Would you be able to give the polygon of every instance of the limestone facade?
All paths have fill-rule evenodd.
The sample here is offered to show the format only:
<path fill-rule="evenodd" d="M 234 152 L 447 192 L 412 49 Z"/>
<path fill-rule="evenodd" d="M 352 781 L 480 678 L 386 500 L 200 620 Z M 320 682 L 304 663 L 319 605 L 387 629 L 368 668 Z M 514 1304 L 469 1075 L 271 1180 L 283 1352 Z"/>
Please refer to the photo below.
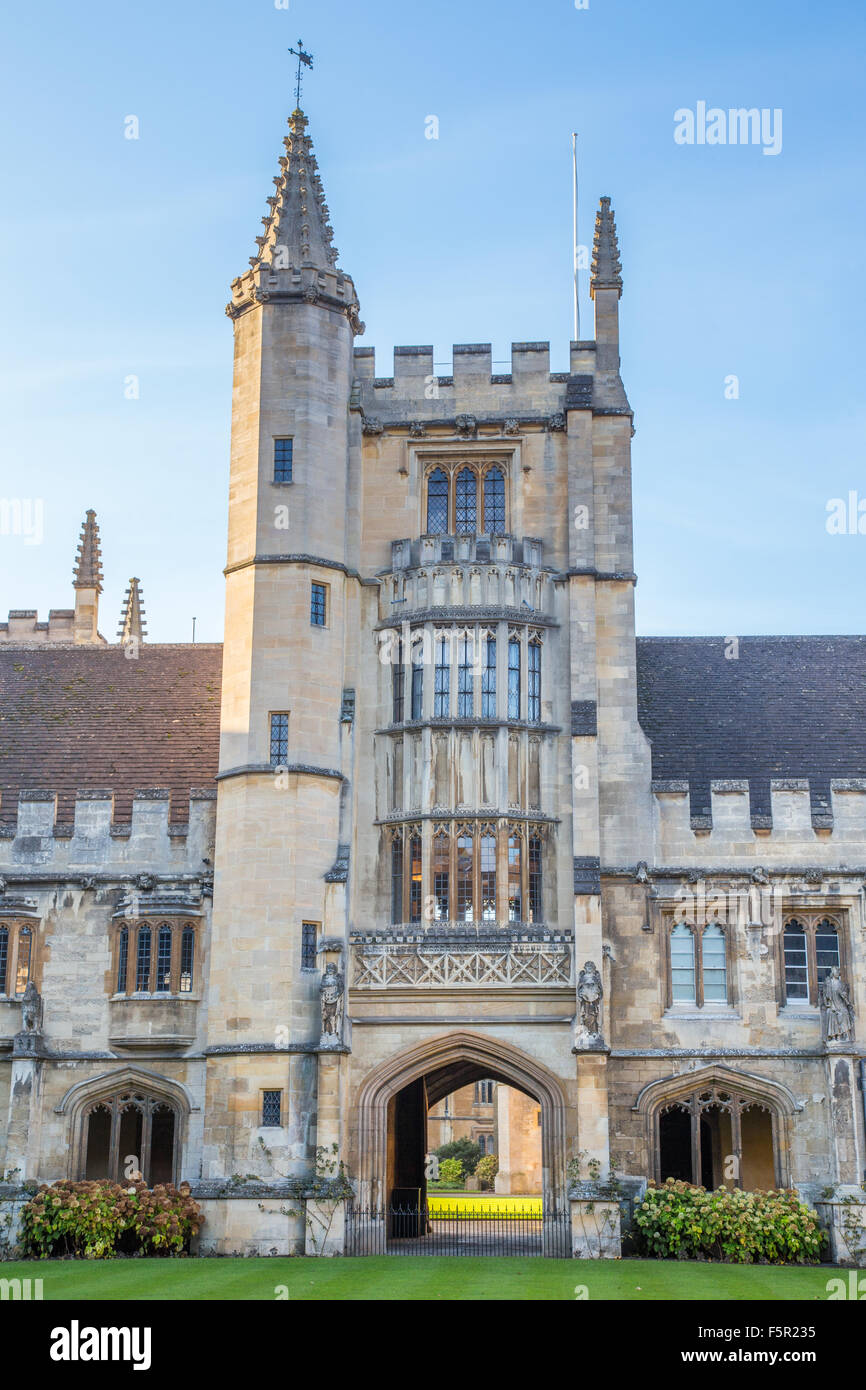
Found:
<path fill-rule="evenodd" d="M 117 821 L 120 773 L 94 750 L 103 784 L 72 787 L 71 832 L 58 812 L 63 720 L 56 725 L 57 751 L 3 786 L 0 917 L 8 942 L 0 1010 L 0 1178 L 47 1180 L 86 1172 L 89 1125 L 95 1165 L 135 1155 L 203 1186 L 213 1248 L 296 1248 L 304 1233 L 278 1206 L 234 1194 L 251 1175 L 276 1190 L 338 1154 L 362 1204 L 384 1204 L 395 1190 L 422 1189 L 427 1111 L 486 1077 L 522 1093 L 541 1128 L 542 1183 L 549 1202 L 564 1202 L 575 1177 L 620 1175 L 628 1192 L 676 1171 L 694 1180 L 794 1185 L 807 1195 L 864 1178 L 866 763 L 862 741 L 839 732 L 864 703 L 863 639 L 831 639 L 850 679 L 825 666 L 809 756 L 795 748 L 786 718 L 803 650 L 744 638 L 734 673 L 722 639 L 687 639 L 675 650 L 635 636 L 631 484 L 632 414 L 620 376 L 618 308 L 623 283 L 610 200 L 598 207 L 592 280 L 596 338 L 571 344 L 569 372 L 552 374 L 547 342 L 514 343 L 510 372 L 494 374 L 489 344 L 456 345 L 450 374 L 436 375 L 430 346 L 397 347 L 387 377 L 364 345 L 355 285 L 338 265 L 305 116 L 295 111 L 258 248 L 227 306 L 236 339 L 219 747 L 202 731 L 198 760 L 215 766 L 169 799 L 155 776 L 130 789 L 131 819 Z M 99 563 L 78 579 L 76 610 L 63 632 L 2 631 L 4 681 L 16 700 L 29 645 L 113 660 L 96 627 Z M 659 673 L 661 657 L 687 673 L 698 649 L 719 669 L 682 699 Z M 338 1032 L 324 1032 L 319 984 L 327 961 L 342 982 Z M 23 1025 L 23 983 L 37 984 L 45 1011 L 34 1040 Z M 733 683 L 732 712 L 713 738 L 712 686 Z M 825 981 L 836 965 L 852 1014 L 827 1012 Z M 708 752 L 683 712 L 704 702 Z M 748 763 L 749 726 L 766 716 L 769 731 Z M 759 706 L 754 680 L 762 660 L 774 695 Z M 152 956 L 140 969 L 139 935 L 150 923 Z M 142 644 L 140 671 L 168 650 Z M 168 743 L 154 732 L 149 755 L 154 768 Z M 201 709 L 214 681 L 199 663 Z"/>

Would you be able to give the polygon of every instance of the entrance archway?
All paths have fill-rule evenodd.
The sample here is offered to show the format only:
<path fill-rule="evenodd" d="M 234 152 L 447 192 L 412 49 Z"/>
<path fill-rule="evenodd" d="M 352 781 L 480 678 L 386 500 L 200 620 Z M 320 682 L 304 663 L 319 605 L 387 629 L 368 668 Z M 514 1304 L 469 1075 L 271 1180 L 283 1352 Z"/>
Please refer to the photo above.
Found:
<path fill-rule="evenodd" d="M 542 1152 L 542 1186 L 546 1203 L 561 1201 L 565 1191 L 565 1096 L 559 1080 L 536 1060 L 506 1041 L 463 1030 L 433 1038 L 392 1057 L 371 1072 L 359 1089 L 354 1118 L 355 1166 L 359 1179 L 359 1201 L 367 1209 L 388 1205 L 394 1190 L 425 1190 L 426 1118 L 428 1107 L 460 1087 L 482 1080 L 496 1080 L 533 1098 L 541 1108 Z"/>

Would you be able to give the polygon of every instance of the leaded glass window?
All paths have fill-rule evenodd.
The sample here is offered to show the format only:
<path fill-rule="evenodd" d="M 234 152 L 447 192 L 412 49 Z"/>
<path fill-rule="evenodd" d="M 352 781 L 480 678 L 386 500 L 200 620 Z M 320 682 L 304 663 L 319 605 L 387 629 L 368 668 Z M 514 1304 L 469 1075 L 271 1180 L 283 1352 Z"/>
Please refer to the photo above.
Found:
<path fill-rule="evenodd" d="M 539 836 L 530 836 L 528 847 L 529 854 L 528 873 L 529 905 L 529 921 L 535 923 L 542 922 L 542 843 Z"/>
<path fill-rule="evenodd" d="M 469 833 L 463 833 L 457 837 L 457 920 L 470 921 L 474 920 L 473 901 L 473 836 Z"/>
<path fill-rule="evenodd" d="M 436 469 L 429 475 L 427 489 L 427 534 L 446 534 L 448 530 L 449 502 L 449 481 L 445 472 L 441 469 Z"/>
<path fill-rule="evenodd" d="M 293 479 L 293 438 L 276 438 L 274 442 L 274 483 L 291 483 Z"/>
<path fill-rule="evenodd" d="M 171 928 L 167 925 L 161 925 L 158 931 L 157 944 L 156 982 L 155 987 L 156 992 L 170 992 L 171 986 L 171 969 L 172 935 Z"/>
<path fill-rule="evenodd" d="M 816 969 L 817 984 L 819 988 L 832 968 L 840 966 L 841 962 L 838 932 L 835 926 L 831 921 L 825 919 L 818 922 L 815 929 Z"/>
<path fill-rule="evenodd" d="M 289 718 L 288 713 L 275 713 L 270 715 L 270 766 L 281 767 L 286 765 L 288 760 L 288 730 Z"/>
<path fill-rule="evenodd" d="M 670 949 L 672 996 L 674 1002 L 696 1002 L 695 946 L 693 933 L 685 923 L 679 923 L 673 928 L 670 938 Z"/>
<path fill-rule="evenodd" d="M 445 833 L 434 834 L 433 843 L 433 884 L 434 906 L 436 920 L 449 920 L 450 864 L 450 837 Z"/>
<path fill-rule="evenodd" d="M 309 922 L 303 922 L 301 934 L 301 968 L 305 970 L 315 970 L 317 962 L 317 946 L 318 924 Z"/>
<path fill-rule="evenodd" d="M 146 926 L 138 928 L 136 966 L 136 983 L 135 987 L 137 992 L 144 992 L 149 990 L 150 986 L 152 934 L 150 928 Z"/>
<path fill-rule="evenodd" d="M 421 922 L 422 900 L 422 844 L 420 836 L 415 835 L 410 838 L 410 861 L 411 865 L 410 892 L 410 922 Z"/>
<path fill-rule="evenodd" d="M 712 1002 L 727 1003 L 726 939 L 724 931 L 716 922 L 705 927 L 702 936 L 702 961 L 703 995 L 704 1002 Z"/>
<path fill-rule="evenodd" d="M 403 919 L 403 843 L 402 834 L 398 833 L 392 841 L 391 850 L 391 922 L 398 925 Z"/>
<path fill-rule="evenodd" d="M 495 637 L 488 635 L 485 642 L 485 662 L 482 674 L 481 711 L 482 718 L 492 719 L 496 717 L 496 641 Z"/>
<path fill-rule="evenodd" d="M 278 1090 L 263 1090 L 262 1095 L 262 1112 L 261 1123 L 262 1127 L 279 1127 L 281 1123 L 281 1104 L 282 1092 Z"/>
<path fill-rule="evenodd" d="M 462 468 L 457 475 L 456 484 L 456 533 L 461 534 L 475 534 L 477 530 L 477 481 L 475 473 L 469 468 Z"/>
<path fill-rule="evenodd" d="M 508 866 L 508 912 L 510 921 L 522 921 L 522 844 L 519 836 L 511 835 L 508 840 L 507 862 Z"/>
<path fill-rule="evenodd" d="M 528 646 L 528 720 L 532 722 L 539 722 L 541 717 L 541 646 L 539 642 L 532 640 Z"/>
<path fill-rule="evenodd" d="M 190 993 L 193 987 L 195 935 L 193 927 L 186 925 L 183 930 L 181 938 L 180 977 L 180 993 Z"/>
<path fill-rule="evenodd" d="M 786 925 L 783 938 L 784 950 L 785 994 L 787 999 L 807 1001 L 809 997 L 808 966 L 806 935 L 803 926 L 797 921 L 791 921 Z"/>
<path fill-rule="evenodd" d="M 521 693 L 521 644 L 518 638 L 513 638 L 508 641 L 508 719 L 520 719 Z"/>
<path fill-rule="evenodd" d="M 473 716 L 474 696 L 473 662 L 474 650 L 474 634 L 464 633 L 459 640 L 458 679 L 458 717 L 469 717 Z"/>
<path fill-rule="evenodd" d="M 497 847 L 495 835 L 487 834 L 481 836 L 480 847 L 480 868 L 481 912 L 482 920 L 489 921 L 496 920 L 497 913 L 496 896 L 496 873 Z"/>
<path fill-rule="evenodd" d="M 441 717 L 447 717 L 450 712 L 450 644 L 449 637 L 441 633 L 436 640 L 436 663 L 434 671 L 434 716 Z"/>
<path fill-rule="evenodd" d="M 0 994 L 6 994 L 9 949 L 9 937 L 8 928 L 4 927 L 0 927 Z"/>
<path fill-rule="evenodd" d="M 483 482 L 484 516 L 484 533 L 502 535 L 506 529 L 505 506 L 505 486 L 504 475 L 499 467 L 493 466 L 486 472 Z"/>

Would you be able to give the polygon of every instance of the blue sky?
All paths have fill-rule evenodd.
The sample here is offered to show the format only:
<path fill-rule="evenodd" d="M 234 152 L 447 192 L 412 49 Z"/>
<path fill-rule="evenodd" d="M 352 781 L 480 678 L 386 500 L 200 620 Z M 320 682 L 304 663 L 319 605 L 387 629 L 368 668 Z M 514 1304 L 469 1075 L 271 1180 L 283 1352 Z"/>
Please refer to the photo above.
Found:
<path fill-rule="evenodd" d="M 290 47 L 301 35 L 317 61 L 303 93 L 344 268 L 353 275 L 382 375 L 396 343 L 434 342 L 437 361 L 449 362 L 453 342 L 492 341 L 495 359 L 509 359 L 511 340 L 551 339 L 553 369 L 565 369 L 571 328 L 570 131 L 580 132 L 582 241 L 589 241 L 598 196 L 614 198 L 626 283 L 621 307 L 623 375 L 636 416 L 634 479 L 638 629 L 645 633 L 862 632 L 866 535 L 828 535 L 827 500 L 866 492 L 864 457 L 864 65 L 866 7 L 854 0 L 730 0 L 724 5 L 638 0 L 562 0 L 411 4 L 403 0 L 291 0 L 287 10 L 265 0 L 70 6 L 52 1 L 13 9 L 4 21 L 3 449 L 0 497 L 44 499 L 44 541 L 0 535 L 0 609 L 71 605 L 71 568 L 85 508 L 98 510 L 106 579 L 100 628 L 113 639 L 128 576 L 141 576 L 151 640 L 187 641 L 195 614 L 199 640 L 222 638 L 232 336 L 223 312 L 231 279 L 248 266 L 294 98 Z M 752 146 L 677 146 L 674 111 L 697 104 L 782 109 L 783 149 L 775 158 Z M 140 139 L 124 139 L 125 116 L 139 117 Z M 439 116 L 440 139 L 424 139 L 427 115 Z M 125 400 L 124 379 L 138 376 L 140 399 Z M 739 400 L 724 399 L 727 376 L 739 377 Z M 583 334 L 591 335 L 591 305 L 583 295 Z"/>

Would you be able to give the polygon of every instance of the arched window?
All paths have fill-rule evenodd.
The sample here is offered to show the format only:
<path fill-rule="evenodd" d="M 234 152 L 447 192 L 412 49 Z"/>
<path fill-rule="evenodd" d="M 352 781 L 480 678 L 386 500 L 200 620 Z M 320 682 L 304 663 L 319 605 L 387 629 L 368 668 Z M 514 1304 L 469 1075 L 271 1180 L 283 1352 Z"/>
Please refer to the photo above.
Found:
<path fill-rule="evenodd" d="M 542 876 L 542 842 L 540 837 L 532 835 L 529 839 L 528 849 L 529 855 L 528 887 L 529 891 L 529 909 L 528 920 L 533 923 L 539 923 L 543 921 Z"/>
<path fill-rule="evenodd" d="M 477 481 L 475 473 L 471 468 L 465 467 L 458 472 L 456 480 L 456 533 L 461 534 L 475 534 L 477 530 Z"/>
<path fill-rule="evenodd" d="M 520 835 L 510 835 L 508 841 L 507 859 L 508 867 L 508 909 L 509 921 L 522 921 L 522 847 Z"/>
<path fill-rule="evenodd" d="M 807 1001 L 809 996 L 808 958 L 805 929 L 799 921 L 793 920 L 786 924 L 784 932 L 784 959 L 785 993 L 787 1000 L 800 1000 Z"/>
<path fill-rule="evenodd" d="M 499 467 L 495 466 L 487 470 L 483 482 L 484 523 L 483 528 L 485 534 L 504 534 L 506 525 L 505 510 L 505 484 L 503 472 Z"/>
<path fill-rule="evenodd" d="M 786 921 L 782 941 L 782 948 L 785 1002 L 818 1004 L 820 986 L 833 967 L 842 967 L 842 957 L 839 928 L 832 919 L 804 914 Z"/>
<path fill-rule="evenodd" d="M 450 671 L 451 655 L 450 634 L 440 633 L 436 639 L 436 655 L 434 673 L 434 717 L 447 717 L 450 712 Z"/>
<path fill-rule="evenodd" d="M 480 878 L 481 900 L 481 918 L 485 921 L 495 921 L 497 916 L 496 891 L 496 838 L 494 834 L 482 834 L 480 841 Z"/>
<path fill-rule="evenodd" d="M 167 993 L 171 991 L 172 935 L 171 927 L 166 924 L 159 926 L 157 942 L 156 983 L 155 986 L 156 992 Z"/>
<path fill-rule="evenodd" d="M 23 995 L 29 982 L 31 973 L 32 947 L 32 933 L 29 927 L 21 927 L 18 933 L 16 974 L 15 995 Z"/>
<path fill-rule="evenodd" d="M 190 993 L 193 987 L 195 943 L 195 934 L 192 926 L 186 925 L 183 929 L 181 940 L 180 979 L 180 993 Z"/>
<path fill-rule="evenodd" d="M 509 640 L 508 649 L 508 698 L 507 713 L 509 719 L 519 719 L 521 711 L 521 644 L 519 638 L 513 637 Z"/>
<path fill-rule="evenodd" d="M 496 719 L 496 636 L 486 635 L 484 652 L 485 662 L 482 673 L 481 708 L 481 718 L 486 719 Z"/>
<path fill-rule="evenodd" d="M 527 717 L 530 722 L 539 722 L 541 718 L 541 642 L 534 638 L 529 641 L 527 654 L 528 658 L 527 674 L 528 678 L 528 700 Z"/>
<path fill-rule="evenodd" d="M 704 1002 L 714 1002 L 727 1003 L 726 937 L 723 930 L 716 922 L 705 927 L 702 938 L 702 964 L 703 996 Z"/>
<path fill-rule="evenodd" d="M 403 922 L 403 843 L 402 832 L 398 831 L 393 838 L 391 846 L 391 920 L 394 925 Z"/>
<path fill-rule="evenodd" d="M 447 474 L 441 469 L 436 468 L 428 477 L 427 494 L 427 534 L 444 534 L 448 533 L 449 509 L 449 482 Z"/>
<path fill-rule="evenodd" d="M 456 860 L 457 880 L 457 920 L 470 922 L 474 920 L 473 883 L 473 838 L 471 830 L 464 830 L 457 836 L 457 856 Z"/>
<path fill-rule="evenodd" d="M 459 718 L 471 718 L 474 711 L 474 679 L 473 674 L 475 647 L 475 632 L 465 632 L 459 637 L 458 656 L 458 706 L 457 713 Z"/>
<path fill-rule="evenodd" d="M 127 926 L 123 926 L 118 934 L 116 992 L 120 994 L 126 993 L 129 952 L 129 930 Z"/>
<path fill-rule="evenodd" d="M 6 991 L 8 964 L 8 956 L 9 934 L 8 929 L 4 926 L 0 928 L 0 994 L 6 995 Z"/>
<path fill-rule="evenodd" d="M 176 1181 L 177 1157 L 178 1115 L 173 1105 L 158 1097 L 138 1092 L 121 1092 L 102 1097 L 92 1102 L 84 1113 L 83 1156 L 83 1177 L 89 1180 L 104 1178 L 117 1182 L 132 1179 L 138 1173 L 150 1186 Z"/>
<path fill-rule="evenodd" d="M 422 887 L 422 844 L 420 835 L 413 835 L 410 840 L 410 870 L 411 874 L 410 885 L 409 916 L 410 922 L 416 923 L 421 921 L 422 901 L 423 896 Z"/>
<path fill-rule="evenodd" d="M 136 992 L 147 992 L 150 988 L 151 958 L 151 929 L 147 926 L 143 926 L 138 929 L 136 967 Z"/>
<path fill-rule="evenodd" d="M 670 936 L 671 990 L 673 1002 L 696 1002 L 696 981 L 694 935 L 686 923 L 679 923 L 673 929 Z"/>
<path fill-rule="evenodd" d="M 450 837 L 446 831 L 439 831 L 433 837 L 433 858 L 432 873 L 436 920 L 445 921 L 449 920 L 450 882 Z"/>

